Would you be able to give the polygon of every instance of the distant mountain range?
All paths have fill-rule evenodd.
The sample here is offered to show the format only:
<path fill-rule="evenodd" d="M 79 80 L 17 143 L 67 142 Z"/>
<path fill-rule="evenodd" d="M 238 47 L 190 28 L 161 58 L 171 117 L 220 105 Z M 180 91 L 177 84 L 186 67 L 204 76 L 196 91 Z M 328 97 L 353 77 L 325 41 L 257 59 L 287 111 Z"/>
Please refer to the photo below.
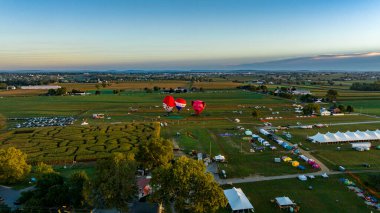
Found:
<path fill-rule="evenodd" d="M 311 57 L 304 57 L 294 58 L 264 62 L 259 62 L 246 64 L 236 65 L 229 66 L 229 69 L 260 70 L 267 70 L 276 71 L 287 70 L 291 71 L 304 70 L 329 71 L 380 71 L 380 52 L 373 52 L 369 53 L 350 54 L 332 55 L 322 55 Z"/>

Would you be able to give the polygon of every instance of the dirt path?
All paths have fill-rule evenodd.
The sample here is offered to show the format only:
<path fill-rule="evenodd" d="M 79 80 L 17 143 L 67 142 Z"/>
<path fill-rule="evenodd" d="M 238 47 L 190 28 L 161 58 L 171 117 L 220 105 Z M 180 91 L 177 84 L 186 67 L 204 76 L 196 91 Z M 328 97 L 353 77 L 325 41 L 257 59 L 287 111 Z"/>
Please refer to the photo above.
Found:
<path fill-rule="evenodd" d="M 216 180 L 220 185 L 229 184 L 247 183 L 274 180 L 286 179 L 295 178 L 302 174 L 289 174 L 289 175 L 269 176 L 251 176 L 243 178 L 220 179 L 216 179 Z M 309 176 L 307 175 L 312 175 L 316 176 L 321 175 L 325 173 L 328 175 L 330 175 L 343 174 L 347 172 L 336 171 L 332 171 L 324 172 L 318 171 L 320 172 L 316 172 L 303 174 L 304 175 Z M 349 173 L 375 173 L 380 172 L 380 170 L 360 170 L 356 171 L 352 171 Z"/>

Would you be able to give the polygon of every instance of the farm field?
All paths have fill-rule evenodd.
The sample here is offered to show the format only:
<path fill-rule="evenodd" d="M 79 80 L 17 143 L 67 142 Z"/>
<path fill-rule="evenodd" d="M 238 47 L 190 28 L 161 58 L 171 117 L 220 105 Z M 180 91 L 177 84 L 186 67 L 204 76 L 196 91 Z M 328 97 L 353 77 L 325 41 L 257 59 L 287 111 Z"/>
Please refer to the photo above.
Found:
<path fill-rule="evenodd" d="M 155 86 L 168 89 L 171 88 L 183 87 L 186 88 L 189 86 L 189 82 L 187 81 L 173 80 L 157 80 L 153 81 L 135 81 L 127 82 L 113 83 L 105 88 L 111 90 L 115 89 L 134 90 L 142 90 L 147 87 L 148 88 L 152 88 Z M 97 84 L 95 83 L 60 83 L 59 86 L 66 87 L 69 92 L 73 89 L 75 89 L 85 91 L 95 90 Z M 99 87 L 102 88 L 102 86 Z"/>
<path fill-rule="evenodd" d="M 0 103 L 0 113 L 9 118 L 15 117 L 58 116 L 73 116 L 77 118 L 77 122 L 73 126 L 50 128 L 64 132 L 71 132 L 72 136 L 67 139 L 67 135 L 63 134 L 62 138 L 54 139 L 49 134 L 49 128 L 34 129 L 33 133 L 14 135 L 15 129 L 8 132 L 4 129 L 1 137 L 9 141 L 14 140 L 30 155 L 30 159 L 34 161 L 42 159 L 47 161 L 72 160 L 76 153 L 80 153 L 77 160 L 91 160 L 95 152 L 97 157 L 107 155 L 115 144 L 106 140 L 119 140 L 124 133 L 115 136 L 116 138 L 110 139 L 108 133 L 97 133 L 95 128 L 104 128 L 127 124 L 131 122 L 149 123 L 158 121 L 168 123 L 167 127 L 161 127 L 161 135 L 166 138 L 173 139 L 186 154 L 195 149 L 195 151 L 209 154 L 211 145 L 211 156 L 221 154 L 226 156 L 228 163 L 219 165 L 220 169 L 224 169 L 230 177 L 243 177 L 251 175 L 271 175 L 297 173 L 301 171 L 284 164 L 275 164 L 272 159 L 290 154 L 280 147 L 273 151 L 266 150 L 262 152 L 250 153 L 250 142 L 243 140 L 242 132 L 237 131 L 235 127 L 240 126 L 256 131 L 264 123 L 251 116 L 252 108 L 258 106 L 262 117 L 271 116 L 280 116 L 284 119 L 268 120 L 273 126 L 288 125 L 295 125 L 300 121 L 302 125 L 324 123 L 328 124 L 350 122 L 376 121 L 380 119 L 359 115 L 350 115 L 338 117 L 333 116 L 309 118 L 297 118 L 292 106 L 293 101 L 273 96 L 239 90 L 209 90 L 205 92 L 174 94 L 175 97 L 184 97 L 187 101 L 199 99 L 206 101 L 206 109 L 201 116 L 193 116 L 190 104 L 179 113 L 175 112 L 167 117 L 162 109 L 162 99 L 168 94 L 156 93 L 147 93 L 140 91 L 127 91 L 119 95 L 114 95 L 108 88 L 103 90 L 103 94 L 99 96 L 41 96 L 19 97 L 3 97 Z M 103 134 L 98 145 L 92 148 L 86 147 L 80 149 L 73 144 L 94 143 L 91 134 Z M 295 142 L 301 142 L 305 140 L 305 134 L 314 134 L 313 131 L 294 130 L 301 134 L 294 133 Z M 108 119 L 91 119 L 93 113 L 104 113 Z M 39 152 L 35 143 L 40 140 L 44 143 L 40 143 L 48 149 Z M 71 142 L 57 150 L 57 144 L 63 141 Z M 15 125 L 15 121 L 7 121 L 7 127 L 12 129 Z M 87 120 L 89 126 L 84 127 L 79 125 L 82 120 Z M 237 135 L 230 137 L 220 137 L 224 133 L 232 133 Z M 371 129 L 380 124 L 369 124 L 362 126 Z M 327 156 L 317 155 L 322 159 L 329 159 L 329 152 L 325 152 Z M 330 126 L 328 130 L 340 129 L 340 126 Z M 326 164 L 332 168 L 339 162 L 332 164 L 325 160 Z M 360 165 L 364 159 L 355 160 L 355 165 Z M 23 147 L 22 145 L 26 139 L 30 145 Z M 280 115 L 272 115 L 272 111 L 278 111 Z M 241 120 L 239 124 L 233 121 L 237 118 Z M 347 128 L 354 128 L 356 125 L 347 125 Z M 307 167 L 306 172 L 312 172 L 311 168 Z M 129 142 L 124 146 L 133 146 Z M 347 157 L 351 158 L 351 153 L 347 153 Z M 377 163 L 372 163 L 375 169 Z M 9 145 L 7 141 L 1 141 Z M 375 153 L 374 158 L 379 154 Z M 175 135 L 179 132 L 180 136 Z"/>
<path fill-rule="evenodd" d="M 254 207 L 256 212 L 283 212 L 274 204 L 269 201 L 272 200 L 276 197 L 287 196 L 296 202 L 300 207 L 300 212 L 316 213 L 323 212 L 337 212 L 338 208 L 340 212 L 354 213 L 359 212 L 371 212 L 371 209 L 365 205 L 364 201 L 357 196 L 354 192 L 348 190 L 346 186 L 338 180 L 342 177 L 351 179 L 346 175 L 333 175 L 326 179 L 318 177 L 312 180 L 308 180 L 304 182 L 300 181 L 296 178 L 279 180 L 266 181 L 251 183 L 228 185 L 222 186 L 225 188 L 233 188 L 231 187 L 241 188 Z M 231 212 L 228 207 L 218 212 Z M 309 186 L 313 186 L 313 190 L 308 189 Z"/>
<path fill-rule="evenodd" d="M 134 152 L 137 144 L 144 140 L 148 140 L 153 136 L 158 137 L 160 129 L 158 124 L 145 124 L 137 123 L 135 124 L 124 124 L 106 125 L 87 127 L 51 127 L 31 129 L 20 129 L 7 132 L 0 135 L 0 147 L 6 147 L 13 146 L 23 151 L 28 157 L 28 161 L 33 162 L 43 161 L 54 164 L 70 163 L 73 161 L 88 161 L 109 156 L 113 152 Z"/>

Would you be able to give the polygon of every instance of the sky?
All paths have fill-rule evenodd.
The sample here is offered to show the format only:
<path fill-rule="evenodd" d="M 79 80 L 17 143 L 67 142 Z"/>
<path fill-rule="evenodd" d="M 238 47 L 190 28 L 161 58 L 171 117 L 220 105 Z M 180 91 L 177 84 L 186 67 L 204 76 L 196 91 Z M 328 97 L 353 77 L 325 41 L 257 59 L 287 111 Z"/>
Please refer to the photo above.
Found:
<path fill-rule="evenodd" d="M 129 69 L 215 69 L 233 65 L 328 54 L 345 54 L 375 52 L 380 52 L 380 1 L 374 0 L 201 0 L 72 0 L 0 0 L 0 70 L 42 69 L 65 70 L 86 69 L 90 70 Z"/>

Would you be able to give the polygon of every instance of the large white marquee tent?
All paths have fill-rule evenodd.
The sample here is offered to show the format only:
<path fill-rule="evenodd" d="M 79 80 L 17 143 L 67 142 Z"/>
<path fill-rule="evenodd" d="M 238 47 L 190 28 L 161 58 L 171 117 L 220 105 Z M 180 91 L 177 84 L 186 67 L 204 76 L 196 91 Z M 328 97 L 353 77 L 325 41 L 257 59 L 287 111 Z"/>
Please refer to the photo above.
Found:
<path fill-rule="evenodd" d="M 318 133 L 315 135 L 308 138 L 310 140 L 314 143 L 327 143 L 348 142 L 363 142 L 367 141 L 380 140 L 380 130 L 370 131 L 372 130 L 362 131 L 357 130 L 356 132 L 351 132 L 349 131 L 345 132 L 341 132 L 331 133 L 329 132 L 325 134 Z"/>
<path fill-rule="evenodd" d="M 236 188 L 234 187 L 231 189 L 224 190 L 224 193 L 230 205 L 233 212 L 243 212 L 247 211 L 248 212 L 254 209 L 254 208 L 248 199 L 240 188 Z"/>

